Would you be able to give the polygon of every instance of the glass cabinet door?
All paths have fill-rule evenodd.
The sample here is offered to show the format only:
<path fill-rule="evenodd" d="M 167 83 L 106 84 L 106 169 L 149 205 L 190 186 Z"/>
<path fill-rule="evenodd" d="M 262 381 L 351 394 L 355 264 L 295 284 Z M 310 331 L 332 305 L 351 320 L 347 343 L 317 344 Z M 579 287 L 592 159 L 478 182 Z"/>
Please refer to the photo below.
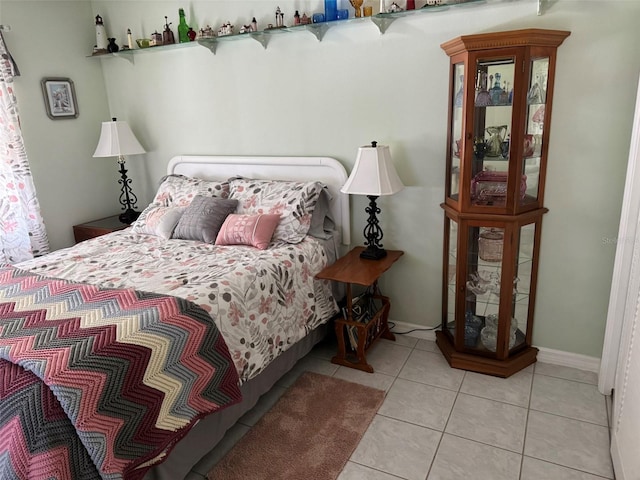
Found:
<path fill-rule="evenodd" d="M 510 335 L 513 335 L 513 345 L 510 344 L 510 348 L 516 348 L 526 342 L 526 337 L 529 327 L 529 318 L 531 295 L 534 254 L 534 247 L 536 236 L 536 224 L 532 223 L 520 227 L 519 231 L 516 254 L 516 259 L 513 297 L 511 307 Z"/>
<path fill-rule="evenodd" d="M 445 217 L 445 228 L 448 233 L 448 253 L 445 266 L 447 279 L 447 287 L 444 293 L 444 304 L 446 307 L 444 321 L 450 334 L 455 338 L 456 320 L 456 287 L 457 255 L 458 223 L 448 217 Z"/>
<path fill-rule="evenodd" d="M 453 80 L 453 90 L 455 93 L 452 100 L 451 112 L 452 112 L 450 139 L 452 139 L 450 164 L 448 173 L 449 179 L 449 197 L 455 200 L 459 199 L 460 177 L 460 168 L 463 144 L 462 141 L 463 119 L 464 83 L 464 63 L 458 63 L 454 65 Z"/>
<path fill-rule="evenodd" d="M 496 352 L 498 329 L 499 308 L 502 282 L 502 267 L 505 232 L 505 228 L 480 226 L 469 226 L 467 233 L 467 256 L 465 292 L 465 334 L 464 341 L 465 347 L 486 352 Z"/>
<path fill-rule="evenodd" d="M 531 59 L 530 77 L 528 83 L 526 113 L 526 124 L 523 138 L 522 159 L 522 166 L 523 178 L 526 178 L 526 194 L 520 198 L 520 205 L 524 205 L 538 201 L 539 186 L 545 114 L 547 83 L 549 71 L 549 57 L 540 57 Z"/>
<path fill-rule="evenodd" d="M 471 167 L 471 206 L 475 205 L 505 207 L 507 199 L 507 183 L 511 143 L 513 90 L 515 71 L 515 56 L 502 58 L 480 59 L 476 62 L 473 128 L 472 140 L 473 144 L 473 155 Z"/>
<path fill-rule="evenodd" d="M 509 278 L 505 278 L 504 261 L 511 262 L 504 258 L 505 238 L 508 238 L 510 229 L 492 226 L 469 226 L 466 233 L 467 243 L 464 315 L 464 347 L 487 355 L 500 354 L 498 341 L 505 341 L 504 353 L 512 352 L 522 345 L 528 343 L 527 337 L 529 321 L 534 249 L 536 234 L 536 224 L 532 223 L 517 228 L 515 259 L 513 268 L 508 274 Z M 506 320 L 500 323 L 501 317 L 500 302 L 505 296 L 508 300 L 509 307 L 504 313 Z"/>

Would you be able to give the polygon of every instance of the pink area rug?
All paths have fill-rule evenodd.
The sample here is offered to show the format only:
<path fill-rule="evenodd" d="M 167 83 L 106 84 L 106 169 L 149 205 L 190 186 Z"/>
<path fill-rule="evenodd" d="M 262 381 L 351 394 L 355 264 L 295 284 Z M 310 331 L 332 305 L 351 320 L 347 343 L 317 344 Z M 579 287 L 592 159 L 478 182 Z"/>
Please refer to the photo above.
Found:
<path fill-rule="evenodd" d="M 296 381 L 258 422 L 208 474 L 208 480 L 273 480 L 278 479 L 335 480 L 352 454 L 383 401 L 385 393 L 381 390 L 306 371 Z"/>

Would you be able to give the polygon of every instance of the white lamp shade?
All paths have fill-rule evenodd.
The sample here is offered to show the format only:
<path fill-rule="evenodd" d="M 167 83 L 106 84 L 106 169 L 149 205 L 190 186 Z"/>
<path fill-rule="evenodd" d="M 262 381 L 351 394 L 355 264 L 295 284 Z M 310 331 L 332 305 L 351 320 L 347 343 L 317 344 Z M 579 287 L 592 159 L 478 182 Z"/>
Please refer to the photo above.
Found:
<path fill-rule="evenodd" d="M 114 118 L 112 122 L 103 122 L 99 142 L 95 151 L 92 157 L 109 157 L 126 155 L 141 154 L 146 152 L 131 130 L 126 121 L 118 121 Z"/>
<path fill-rule="evenodd" d="M 359 148 L 358 155 L 352 171 L 347 181 L 341 189 L 341 192 L 349 194 L 374 196 L 389 195 L 396 193 L 402 190 L 404 186 L 397 174 L 392 162 L 389 147 L 384 145 L 378 145 L 374 146 L 364 146 Z"/>

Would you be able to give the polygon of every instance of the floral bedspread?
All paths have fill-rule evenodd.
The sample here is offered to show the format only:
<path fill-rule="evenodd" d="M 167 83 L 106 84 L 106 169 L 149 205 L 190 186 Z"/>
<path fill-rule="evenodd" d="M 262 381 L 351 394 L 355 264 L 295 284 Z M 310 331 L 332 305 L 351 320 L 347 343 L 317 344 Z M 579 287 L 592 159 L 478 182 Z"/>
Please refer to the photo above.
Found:
<path fill-rule="evenodd" d="M 328 262 L 325 251 L 316 239 L 308 237 L 298 244 L 285 244 L 262 250 L 246 246 L 218 246 L 192 241 L 174 239 L 166 240 L 155 236 L 131 233 L 130 228 L 86 241 L 69 248 L 18 264 L 19 268 L 48 276 L 113 288 L 133 288 L 137 290 L 177 296 L 193 302 L 209 312 L 223 336 L 236 366 L 241 383 L 255 376 L 273 359 L 319 325 L 326 321 L 338 310 L 328 281 L 313 278 Z"/>

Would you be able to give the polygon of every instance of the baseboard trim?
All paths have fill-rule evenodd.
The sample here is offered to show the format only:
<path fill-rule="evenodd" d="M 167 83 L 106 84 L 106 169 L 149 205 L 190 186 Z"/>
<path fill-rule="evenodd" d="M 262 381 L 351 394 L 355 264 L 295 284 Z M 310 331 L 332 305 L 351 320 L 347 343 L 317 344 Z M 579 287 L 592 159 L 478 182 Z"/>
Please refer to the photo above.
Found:
<path fill-rule="evenodd" d="M 592 372 L 599 373 L 601 359 L 597 357 L 593 357 L 585 355 L 557 350 L 538 346 L 539 351 L 536 359 L 541 362 L 564 366 Z"/>
<path fill-rule="evenodd" d="M 599 373 L 601 358 L 537 346 L 539 350 L 537 357 L 538 361 L 592 372 Z M 424 330 L 429 327 L 410 323 L 394 321 L 390 320 L 393 325 L 392 332 L 407 332 L 406 335 L 417 338 L 426 340 L 435 341 L 435 332 L 438 328 L 431 330 Z"/>

